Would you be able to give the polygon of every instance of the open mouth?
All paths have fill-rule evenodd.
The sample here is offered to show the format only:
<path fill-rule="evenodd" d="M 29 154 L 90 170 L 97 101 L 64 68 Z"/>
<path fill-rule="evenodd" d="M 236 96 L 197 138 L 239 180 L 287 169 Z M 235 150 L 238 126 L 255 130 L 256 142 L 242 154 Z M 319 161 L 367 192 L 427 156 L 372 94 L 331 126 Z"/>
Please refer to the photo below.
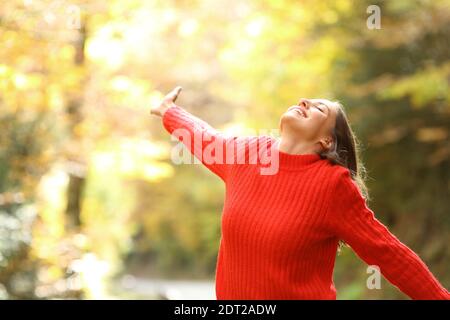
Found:
<path fill-rule="evenodd" d="M 307 116 L 305 110 L 304 111 L 301 107 L 295 106 L 294 106 L 290 108 L 290 110 L 294 110 L 296 112 L 301 116 L 305 118 L 307 118 Z"/>

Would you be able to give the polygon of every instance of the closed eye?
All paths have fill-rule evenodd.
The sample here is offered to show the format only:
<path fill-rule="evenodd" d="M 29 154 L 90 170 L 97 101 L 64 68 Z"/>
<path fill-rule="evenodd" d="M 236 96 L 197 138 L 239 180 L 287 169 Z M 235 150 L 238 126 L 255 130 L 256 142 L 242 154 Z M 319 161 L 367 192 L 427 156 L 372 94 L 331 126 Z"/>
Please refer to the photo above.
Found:
<path fill-rule="evenodd" d="M 324 109 L 322 109 L 317 106 L 315 106 L 320 112 L 325 113 L 323 110 Z"/>
<path fill-rule="evenodd" d="M 326 105 L 322 103 L 318 103 L 319 106 L 320 104 L 320 108 L 317 106 L 316 106 L 322 113 L 327 114 L 328 111 L 329 114 L 329 107 Z M 327 111 L 326 113 L 325 110 L 327 110 Z"/>

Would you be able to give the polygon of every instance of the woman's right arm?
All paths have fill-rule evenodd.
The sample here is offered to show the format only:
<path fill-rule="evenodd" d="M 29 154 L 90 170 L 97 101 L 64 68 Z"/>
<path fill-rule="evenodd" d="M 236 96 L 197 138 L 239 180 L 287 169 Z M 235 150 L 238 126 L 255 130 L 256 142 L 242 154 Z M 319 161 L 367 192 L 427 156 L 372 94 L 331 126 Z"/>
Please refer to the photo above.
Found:
<path fill-rule="evenodd" d="M 163 126 L 171 135 L 184 144 L 191 153 L 198 159 L 210 170 L 217 175 L 225 182 L 229 170 L 230 164 L 234 163 L 234 159 L 227 159 L 226 154 L 227 147 L 234 147 L 237 137 L 226 136 L 222 133 L 216 130 L 207 123 L 175 104 L 175 101 L 182 89 L 181 87 L 177 87 L 164 98 L 159 106 L 152 108 L 151 113 L 162 117 Z"/>

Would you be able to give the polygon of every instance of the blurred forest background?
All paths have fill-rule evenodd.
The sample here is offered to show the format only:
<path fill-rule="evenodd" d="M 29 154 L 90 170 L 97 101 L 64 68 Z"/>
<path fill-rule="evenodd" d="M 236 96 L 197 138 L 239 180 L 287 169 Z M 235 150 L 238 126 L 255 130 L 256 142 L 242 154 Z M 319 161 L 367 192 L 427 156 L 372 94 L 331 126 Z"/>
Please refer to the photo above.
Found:
<path fill-rule="evenodd" d="M 418 253 L 446 288 L 450 288 L 450 138 L 450 43 L 450 2 L 441 0 L 366 1 L 228 0 L 129 0 L 125 1 L 41 0 L 7 0 L 0 3 L 0 299 L 43 298 L 74 298 L 97 299 L 131 296 L 115 285 L 124 276 L 129 280 L 140 278 L 191 279 L 213 279 L 220 236 L 220 220 L 224 191 L 222 181 L 200 165 L 173 165 L 170 160 L 170 148 L 173 144 L 158 118 L 149 115 L 149 109 L 178 84 L 185 88 L 176 103 L 220 130 L 242 132 L 247 128 L 277 128 L 280 114 L 301 97 L 337 99 L 342 102 L 362 145 L 363 160 L 369 172 L 368 186 L 373 200 L 368 204 L 396 236 Z M 334 277 L 339 299 L 408 299 L 383 278 L 381 291 L 366 289 L 366 265 L 347 247 L 337 257 Z M 367 6 L 377 4 L 381 9 L 381 30 L 367 28 Z"/>

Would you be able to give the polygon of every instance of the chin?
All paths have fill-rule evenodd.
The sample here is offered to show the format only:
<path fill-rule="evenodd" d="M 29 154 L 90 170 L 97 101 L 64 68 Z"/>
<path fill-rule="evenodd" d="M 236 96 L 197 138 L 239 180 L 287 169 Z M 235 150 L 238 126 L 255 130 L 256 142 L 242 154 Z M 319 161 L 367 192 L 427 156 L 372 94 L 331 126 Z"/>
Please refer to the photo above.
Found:
<path fill-rule="evenodd" d="M 290 131 L 301 131 L 305 129 L 302 129 L 301 121 L 299 121 L 299 118 L 289 113 L 286 113 L 281 116 L 280 121 L 280 128 L 287 129 Z"/>
<path fill-rule="evenodd" d="M 285 113 L 281 116 L 280 121 L 281 123 L 286 122 L 293 122 L 298 121 L 298 118 L 296 116 L 291 113 L 287 112 L 288 113 Z"/>

